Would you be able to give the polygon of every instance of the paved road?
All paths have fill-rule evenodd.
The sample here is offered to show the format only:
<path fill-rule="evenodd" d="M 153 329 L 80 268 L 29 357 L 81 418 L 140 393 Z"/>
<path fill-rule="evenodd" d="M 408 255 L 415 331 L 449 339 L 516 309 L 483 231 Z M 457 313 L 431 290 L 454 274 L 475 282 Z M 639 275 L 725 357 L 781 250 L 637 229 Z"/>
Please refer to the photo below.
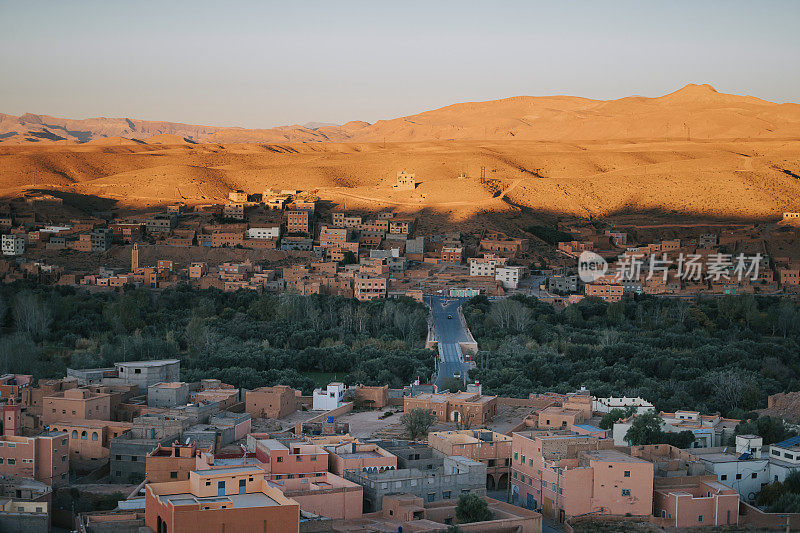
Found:
<path fill-rule="evenodd" d="M 464 362 L 459 342 L 466 342 L 470 340 L 466 329 L 459 318 L 458 309 L 468 299 L 446 299 L 440 296 L 425 296 L 425 301 L 432 310 L 434 340 L 438 342 L 439 358 L 438 371 L 435 383 L 440 387 L 448 380 L 454 377 L 458 373 L 463 378 L 467 378 L 470 365 Z"/>

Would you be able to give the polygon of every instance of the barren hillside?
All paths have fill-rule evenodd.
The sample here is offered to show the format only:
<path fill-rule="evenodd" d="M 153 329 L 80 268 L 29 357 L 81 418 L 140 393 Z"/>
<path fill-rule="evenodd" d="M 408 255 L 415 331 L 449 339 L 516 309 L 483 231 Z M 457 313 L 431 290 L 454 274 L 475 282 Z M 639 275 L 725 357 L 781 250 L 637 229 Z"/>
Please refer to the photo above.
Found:
<path fill-rule="evenodd" d="M 723 94 L 708 85 L 688 85 L 680 90 L 659 98 L 631 97 L 605 101 L 566 96 L 536 97 L 522 96 L 493 101 L 462 103 L 405 117 L 379 121 L 373 124 L 356 120 L 340 126 L 313 123 L 303 126 L 286 126 L 268 129 L 252 129 L 190 125 L 177 123 L 118 118 L 66 119 L 28 113 L 18 117 L 0 114 L 0 143 L 11 144 L 83 143 L 109 137 L 118 137 L 163 143 L 163 135 L 175 136 L 180 142 L 243 143 L 388 142 L 451 140 L 533 140 L 567 142 L 579 141 L 666 140 L 800 139 L 800 105 L 771 103 L 754 97 Z"/>
<path fill-rule="evenodd" d="M 114 199 L 121 206 L 147 207 L 179 201 L 196 204 L 225 200 L 228 190 L 238 188 L 260 193 L 270 187 L 316 191 L 322 199 L 352 208 L 390 206 L 406 211 L 439 213 L 457 221 L 482 212 L 515 210 L 519 205 L 546 214 L 565 214 L 583 217 L 658 211 L 669 214 L 689 214 L 724 218 L 777 218 L 783 211 L 800 209 L 800 141 L 753 140 L 720 142 L 684 141 L 615 142 L 455 141 L 392 143 L 202 144 L 89 143 L 79 144 L 0 146 L 0 196 L 16 196 L 32 188 Z M 420 184 L 413 192 L 392 188 L 398 170 L 414 171 Z M 482 167 L 486 180 L 480 180 Z M 464 171 L 466 179 L 457 178 Z"/>

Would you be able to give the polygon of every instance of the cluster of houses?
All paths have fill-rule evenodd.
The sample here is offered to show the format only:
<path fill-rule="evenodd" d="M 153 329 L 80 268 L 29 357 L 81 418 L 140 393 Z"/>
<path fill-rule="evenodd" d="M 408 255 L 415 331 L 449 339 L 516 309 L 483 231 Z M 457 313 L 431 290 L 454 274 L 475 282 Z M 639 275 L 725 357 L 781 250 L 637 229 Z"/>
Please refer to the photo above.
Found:
<path fill-rule="evenodd" d="M 108 220 L 101 218 L 75 219 L 61 225 L 38 226 L 28 223 L 12 225 L 13 217 L 8 217 L 7 233 L 2 236 L 5 260 L 0 261 L 0 273 L 7 282 L 30 276 L 49 283 L 115 288 L 130 284 L 160 289 L 177 283 L 190 283 L 200 288 L 216 287 L 228 291 L 243 289 L 279 291 L 291 290 L 301 294 L 334 294 L 365 300 L 405 295 L 420 299 L 423 291 L 437 291 L 462 297 L 483 293 L 498 296 L 518 289 L 521 280 L 529 274 L 529 267 L 514 262 L 524 262 L 529 242 L 496 233 L 463 236 L 457 232 L 432 235 L 415 234 L 416 220 L 387 210 L 367 215 L 334 210 L 323 217 L 318 213 L 316 198 L 296 191 L 267 192 L 255 195 L 233 190 L 224 206 L 196 206 L 192 209 L 182 204 L 169 206 L 166 212 L 152 214 L 142 219 Z M 89 271 L 46 264 L 39 251 L 64 249 L 102 253 L 114 246 L 131 246 L 130 268 L 95 267 Z M 233 260 L 211 263 L 206 259 L 205 247 L 261 251 L 271 254 L 264 260 L 251 259 Z M 166 257 L 144 265 L 139 256 L 148 247 L 157 247 L 158 254 Z M 169 256 L 172 249 L 183 258 L 197 257 L 180 264 Z M 403 184 L 414 178 L 403 175 Z"/>
<path fill-rule="evenodd" d="M 2 418 L 0 458 L 0 526 L 21 530 L 45 530 L 53 519 L 52 493 L 87 473 L 110 485 L 138 485 L 114 510 L 78 513 L 73 528 L 81 532 L 120 531 L 175 531 L 268 530 L 281 523 L 280 531 L 335 532 L 386 530 L 439 531 L 457 523 L 455 511 L 460 495 L 472 494 L 486 500 L 494 518 L 481 523 L 460 525 L 471 531 L 541 531 L 543 515 L 558 522 L 595 514 L 606 518 L 634 516 L 662 527 L 684 527 L 784 523 L 786 516 L 764 513 L 751 505 L 762 488 L 800 467 L 800 437 L 767 446 L 757 435 L 734 435 L 737 421 L 690 411 L 659 413 L 664 431 L 692 431 L 696 441 L 686 450 L 663 444 L 632 446 L 624 437 L 634 418 L 654 408 L 642 398 L 594 398 L 589 392 L 532 394 L 527 398 L 505 398 L 484 395 L 476 383 L 463 392 L 439 392 L 434 385 L 415 383 L 401 389 L 332 383 L 308 396 L 281 384 L 245 391 L 209 378 L 197 383 L 181 382 L 179 360 L 119 362 L 113 368 L 69 369 L 65 378 L 34 381 L 26 375 L 1 376 Z M 411 441 L 375 432 L 371 437 L 353 437 L 348 421 L 357 412 L 415 410 L 429 410 L 438 421 L 423 440 Z M 600 416 L 619 407 L 631 415 L 616 422 L 612 430 L 599 429 Z M 501 413 L 512 409 L 516 417 L 500 429 Z M 284 421 L 282 429 L 262 430 L 265 421 Z"/>
<path fill-rule="evenodd" d="M 554 293 L 550 296 L 569 304 L 591 295 L 609 302 L 619 301 L 627 294 L 674 295 L 772 293 L 780 291 L 793 292 L 800 290 L 800 258 L 768 254 L 764 239 L 755 227 L 721 233 L 708 233 L 685 239 L 675 238 L 631 247 L 627 232 L 611 229 L 595 232 L 592 227 L 568 228 L 582 236 L 580 240 L 558 242 L 557 253 L 575 264 L 584 252 L 594 252 L 608 261 L 607 274 L 591 281 L 582 282 L 575 268 L 559 268 L 546 278 L 540 289 Z"/>
<path fill-rule="evenodd" d="M 108 212 L 55 224 L 42 224 L 27 214 L 0 207 L 3 258 L 0 262 L 0 274 L 6 282 L 31 276 L 41 282 L 111 288 L 132 284 L 156 288 L 187 282 L 201 288 L 214 287 L 229 291 L 244 289 L 339 295 L 366 300 L 404 295 L 420 299 L 422 293 L 442 293 L 452 297 L 495 296 L 531 289 L 542 299 L 563 306 L 591 295 L 613 303 L 632 293 L 676 295 L 793 292 L 800 290 L 800 259 L 787 253 L 769 255 L 760 226 L 750 226 L 645 244 L 635 243 L 628 233 L 616 228 L 597 230 L 594 225 L 559 224 L 559 229 L 575 237 L 551 247 L 527 238 L 513 238 L 497 232 L 422 234 L 416 218 L 388 210 L 366 213 L 329 210 L 310 192 L 270 189 L 261 193 L 230 191 L 227 203 L 191 206 L 176 204 L 142 217 L 115 218 Z M 117 246 L 132 246 L 130 268 L 88 267 L 47 263 L 43 251 L 64 249 L 102 254 Z M 578 275 L 578 258 L 585 252 L 594 252 L 608 261 L 607 275 L 585 283 Z M 242 250 L 219 262 L 209 260 L 204 250 L 211 248 Z M 735 264 L 737 257 L 758 258 L 758 271 L 738 272 Z M 397 188 L 415 188 L 415 175 L 399 171 Z M 140 264 L 138 252 L 157 246 L 156 258 L 148 265 Z M 689 258 L 701 276 L 687 276 L 689 265 L 678 264 L 679 257 Z M 794 213 L 785 213 L 781 225 L 795 225 Z M 668 257 L 671 264 L 667 269 L 660 264 Z M 722 258 L 728 264 L 712 266 Z M 652 264 L 662 268 L 652 273 Z M 705 275 L 714 267 L 716 275 Z"/>

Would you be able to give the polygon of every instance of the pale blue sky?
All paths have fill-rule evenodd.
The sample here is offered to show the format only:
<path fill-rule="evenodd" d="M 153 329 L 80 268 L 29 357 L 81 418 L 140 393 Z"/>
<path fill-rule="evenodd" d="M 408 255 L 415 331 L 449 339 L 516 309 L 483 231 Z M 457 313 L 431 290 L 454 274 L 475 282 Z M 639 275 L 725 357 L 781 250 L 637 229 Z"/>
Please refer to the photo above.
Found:
<path fill-rule="evenodd" d="M 73 118 L 107 116 L 231 126 L 264 127 L 313 121 L 338 122 L 392 118 L 459 102 L 523 95 L 565 94 L 607 99 L 631 95 L 660 96 L 689 83 L 712 83 L 719 91 L 752 95 L 777 102 L 800 102 L 800 1 L 580 1 L 556 0 L 547 2 L 351 1 L 260 2 L 183 0 L 91 1 L 0 0 L 0 112 L 15 114 L 30 112 Z"/>

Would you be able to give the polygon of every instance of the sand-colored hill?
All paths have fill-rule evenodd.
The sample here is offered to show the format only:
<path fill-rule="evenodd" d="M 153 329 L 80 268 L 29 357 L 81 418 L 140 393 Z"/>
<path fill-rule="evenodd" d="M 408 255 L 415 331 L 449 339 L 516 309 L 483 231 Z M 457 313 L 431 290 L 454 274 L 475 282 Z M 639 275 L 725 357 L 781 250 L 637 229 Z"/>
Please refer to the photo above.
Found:
<path fill-rule="evenodd" d="M 711 85 L 691 85 L 659 98 L 631 97 L 605 101 L 567 96 L 534 97 L 522 96 L 491 101 L 462 103 L 409 116 L 371 123 L 352 121 L 340 126 L 321 124 L 286 126 L 268 129 L 254 129 L 202 126 L 121 118 L 65 119 L 27 113 L 18 117 L 0 114 L 0 144 L 44 144 L 65 141 L 81 143 L 105 137 L 117 137 L 144 140 L 163 135 L 177 136 L 181 142 L 247 143 L 376 142 L 395 142 L 449 140 L 532 140 L 562 142 L 638 140 L 673 140 L 800 139 L 800 105 L 771 103 L 754 97 L 718 93 Z"/>
<path fill-rule="evenodd" d="M 671 216 L 709 216 L 728 220 L 736 218 L 780 219 L 781 213 L 800 209 L 800 141 L 759 140 L 719 142 L 681 141 L 555 143 L 528 141 L 444 141 L 397 143 L 216 144 L 109 146 L 90 145 L 0 146 L 0 196 L 17 196 L 31 188 L 113 199 L 121 206 L 140 207 L 182 201 L 192 204 L 224 201 L 232 188 L 260 192 L 270 188 L 316 191 L 319 197 L 345 207 L 374 209 L 388 205 L 402 211 L 438 213 L 452 220 L 463 220 L 488 211 L 512 212 L 521 207 L 542 214 L 606 217 L 622 213 L 665 213 Z M 397 170 L 414 171 L 420 184 L 414 192 L 393 189 Z M 482 166 L 486 179 L 480 180 Z M 465 171 L 468 178 L 457 179 Z"/>
<path fill-rule="evenodd" d="M 222 202 L 233 187 L 258 192 L 270 188 L 316 190 L 321 198 L 346 207 L 394 207 L 401 210 L 435 213 L 460 221 L 479 213 L 527 208 L 536 213 L 605 217 L 621 213 L 659 213 L 736 218 L 779 219 L 782 212 L 800 210 L 800 105 L 771 103 L 753 97 L 722 94 L 707 85 L 691 85 L 660 98 L 631 97 L 607 101 L 570 97 L 518 97 L 488 102 L 462 103 L 416 115 L 370 124 L 354 120 L 343 125 L 315 124 L 256 130 L 117 119 L 71 120 L 28 114 L 19 117 L 0 115 L 0 196 L 14 196 L 33 188 L 113 199 L 120 205 L 145 206 L 181 201 L 192 203 Z M 414 171 L 421 184 L 412 192 L 392 188 L 398 169 Z M 468 178 L 456 179 L 464 171 Z"/>

